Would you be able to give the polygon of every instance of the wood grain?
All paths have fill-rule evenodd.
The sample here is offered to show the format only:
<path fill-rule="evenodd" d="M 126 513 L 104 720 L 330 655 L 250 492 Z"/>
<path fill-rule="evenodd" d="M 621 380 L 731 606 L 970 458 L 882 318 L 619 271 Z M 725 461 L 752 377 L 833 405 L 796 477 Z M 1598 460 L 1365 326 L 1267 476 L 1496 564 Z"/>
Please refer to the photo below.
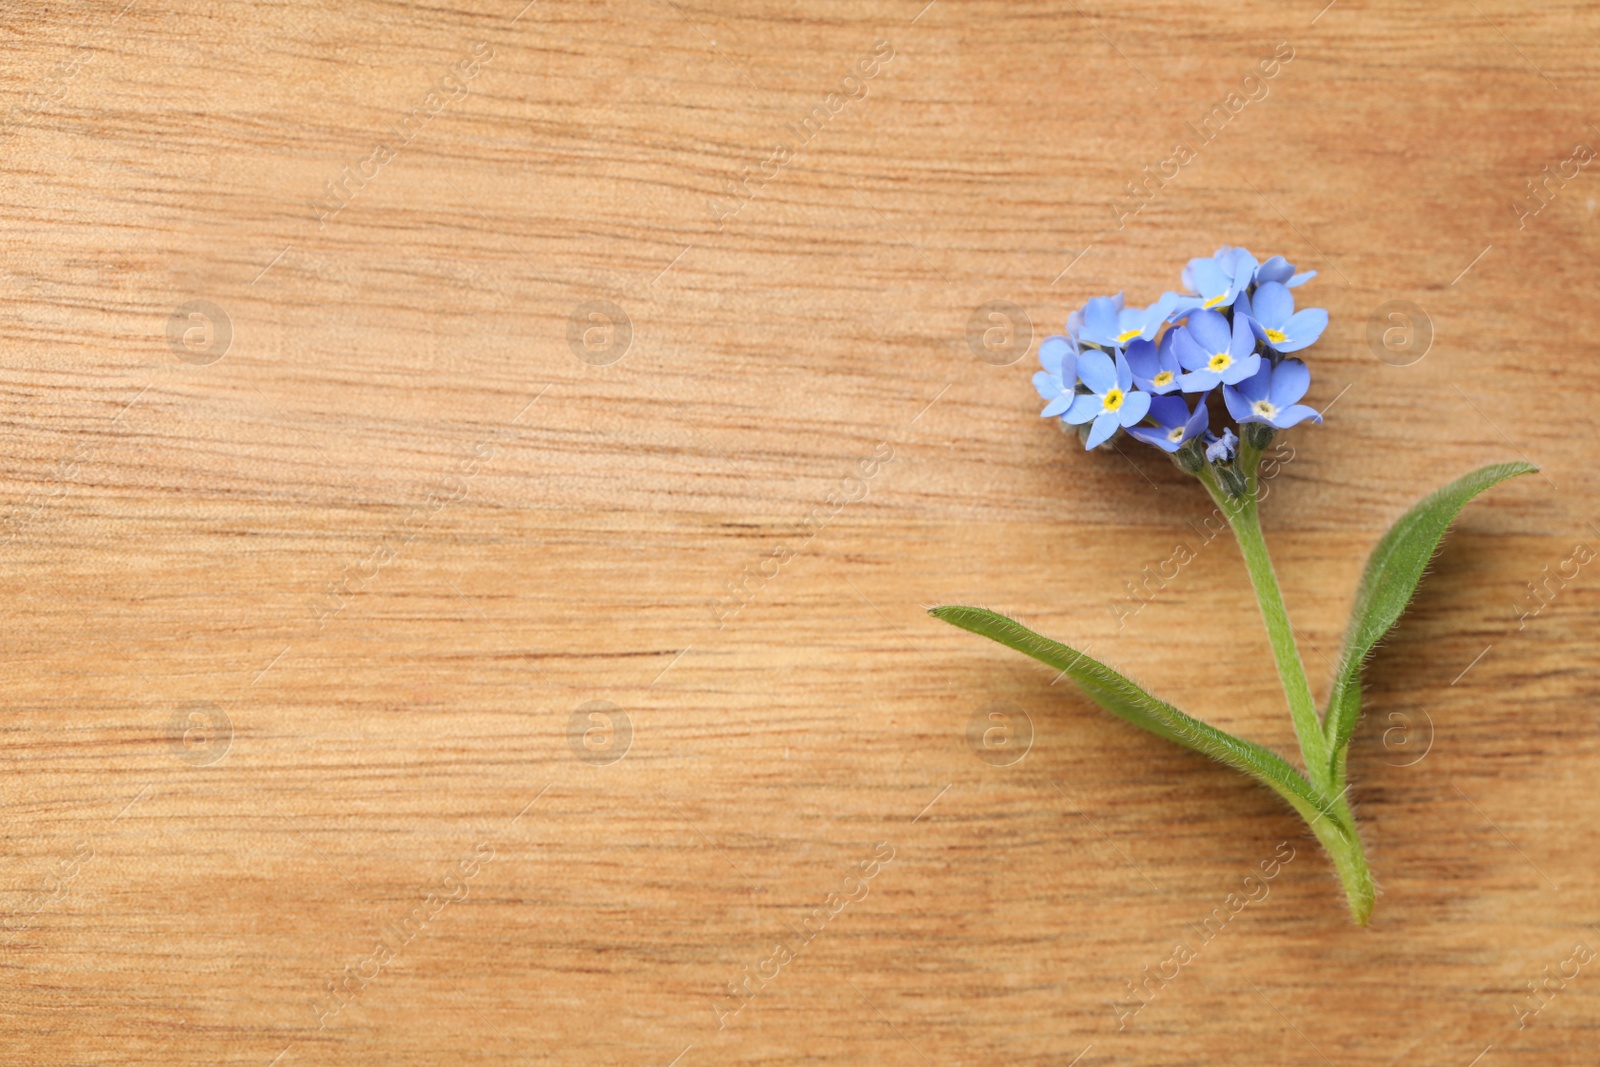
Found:
<path fill-rule="evenodd" d="M 1595 138 L 1597 11 L 1560 2 L 1133 4 L 894 0 L 790 5 L 638 0 L 478 0 L 462 5 L 18 1 L 4 12 L 1 575 L 6 618 L 0 885 L 0 1059 L 19 1064 L 1205 1064 L 1593 1064 L 1600 1039 L 1600 972 L 1588 966 L 1519 1021 L 1528 988 L 1599 937 L 1595 571 L 1586 568 L 1527 619 L 1528 586 L 1599 538 L 1593 391 L 1597 176 L 1547 179 Z M 1370 930 L 1352 929 L 1316 843 L 1272 795 L 1104 716 L 1036 664 L 927 618 L 940 601 L 993 605 L 1101 656 L 1197 714 L 1287 752 L 1293 737 L 1235 547 L 1200 538 L 1204 496 L 1146 449 L 1085 455 L 1035 413 L 1030 346 L 1096 292 L 1150 299 L 1220 243 L 1283 254 L 1320 275 L 1303 293 L 1330 310 L 1311 395 L 1328 423 L 1294 431 L 1264 519 L 1319 694 L 1366 550 L 1412 499 L 1477 464 L 1525 456 L 1543 468 L 1474 502 L 1372 672 L 1352 791 L 1383 892 Z M 1114 1007 L 1285 841 L 1295 858 L 1123 1027 Z M 1006 766 L 979 759 L 968 726 L 996 703 L 1027 713 L 1032 748 Z M 1023 309 L 1011 350 L 977 359 L 968 324 L 992 300 Z M 1186 543 L 1197 557 L 1135 614 L 1117 610 L 1125 583 Z M 1399 300 L 1433 339 L 1382 359 L 1368 335 Z M 1130 212 L 1123 198 L 1184 143 L 1192 155 Z"/>

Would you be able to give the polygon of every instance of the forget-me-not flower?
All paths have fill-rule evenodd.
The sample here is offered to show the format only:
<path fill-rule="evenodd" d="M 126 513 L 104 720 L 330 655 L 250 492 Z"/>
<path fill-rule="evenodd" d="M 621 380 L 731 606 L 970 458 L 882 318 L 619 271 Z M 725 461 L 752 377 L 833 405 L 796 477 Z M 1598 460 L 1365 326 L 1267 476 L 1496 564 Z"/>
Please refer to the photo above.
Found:
<path fill-rule="evenodd" d="M 1321 423 L 1323 417 L 1309 406 L 1298 403 L 1309 387 L 1310 372 L 1305 363 L 1297 359 L 1288 359 L 1274 366 L 1269 362 L 1262 364 L 1256 374 L 1238 384 L 1224 386 L 1224 400 L 1231 415 L 1242 425 L 1248 423 L 1262 423 L 1277 429 L 1285 429 L 1309 418 Z"/>
<path fill-rule="evenodd" d="M 1230 306 L 1254 281 L 1258 261 L 1246 249 L 1223 246 L 1213 257 L 1192 259 L 1182 273 L 1184 284 L 1199 295 L 1199 306 L 1206 309 Z"/>
<path fill-rule="evenodd" d="M 1275 255 L 1260 265 L 1255 272 L 1255 283 L 1259 285 L 1269 282 L 1278 282 L 1289 288 L 1295 288 L 1318 275 L 1316 270 L 1296 273 L 1293 265 L 1280 255 Z"/>
<path fill-rule="evenodd" d="M 1148 412 L 1151 400 L 1150 394 L 1133 389 L 1132 373 L 1124 356 L 1119 351 L 1114 360 L 1102 352 L 1088 351 L 1080 355 L 1077 362 L 1077 373 L 1080 380 L 1091 390 L 1090 394 L 1077 396 L 1062 418 L 1075 425 L 1093 422 L 1085 447 L 1091 449 L 1104 442 L 1120 427 L 1131 427 L 1140 422 Z"/>
<path fill-rule="evenodd" d="M 1292 290 L 1317 274 L 1296 271 L 1283 255 L 1261 261 L 1245 248 L 1222 246 L 1210 257 L 1191 259 L 1182 272 L 1183 292 L 1167 291 L 1147 307 L 1129 307 L 1123 293 L 1094 297 L 1068 316 L 1064 332 L 1044 338 L 1038 352 L 1041 369 L 1032 381 L 1045 406 L 1040 414 L 1077 427 L 1088 450 L 1104 444 L 1120 430 L 1166 451 L 1186 473 L 1196 474 L 1208 463 L 1216 466 L 1229 492 L 1238 495 L 1237 472 L 1231 467 L 1249 438 L 1241 426 L 1256 423 L 1276 429 L 1321 419 L 1320 413 L 1300 402 L 1309 387 L 1309 372 L 1301 359 L 1288 357 L 1313 345 L 1327 329 L 1328 315 L 1323 309 L 1297 309 Z M 1219 435 L 1210 432 L 1210 396 L 1220 387 L 1229 419 Z"/>
<path fill-rule="evenodd" d="M 1173 453 L 1186 442 L 1205 433 L 1209 418 L 1207 403 L 1210 394 L 1204 394 L 1199 397 L 1192 413 L 1182 396 L 1155 396 L 1150 401 L 1149 414 L 1159 424 L 1155 427 L 1135 426 L 1128 429 L 1135 438 Z"/>
<path fill-rule="evenodd" d="M 1238 440 L 1231 429 L 1225 429 L 1220 437 L 1207 433 L 1205 455 L 1207 460 L 1213 463 L 1226 461 L 1232 458 L 1235 452 Z"/>
<path fill-rule="evenodd" d="M 1140 389 L 1158 395 L 1172 392 L 1181 388 L 1182 367 L 1173 351 L 1177 330 L 1172 330 L 1164 334 L 1159 344 L 1146 340 L 1135 340 L 1127 348 L 1125 354 L 1136 383 Z"/>
<path fill-rule="evenodd" d="M 1033 376 L 1033 383 L 1041 398 L 1049 401 L 1040 415 L 1047 417 L 1062 415 L 1072 403 L 1077 380 L 1077 347 L 1069 336 L 1053 335 L 1041 341 L 1038 356 L 1042 369 Z"/>
<path fill-rule="evenodd" d="M 1255 374 L 1261 362 L 1259 355 L 1255 353 L 1255 339 L 1245 315 L 1237 314 L 1231 328 L 1223 315 L 1213 310 L 1199 310 L 1190 315 L 1174 340 L 1174 352 L 1181 366 L 1188 371 L 1180 380 L 1184 392 L 1205 392 L 1221 384 L 1235 385 Z"/>
<path fill-rule="evenodd" d="M 1318 307 L 1295 312 L 1293 295 L 1285 285 L 1275 281 L 1261 284 L 1257 289 L 1250 307 L 1244 312 L 1255 335 L 1268 343 L 1277 352 L 1286 354 L 1299 351 L 1313 344 L 1321 335 L 1328 323 L 1327 311 Z"/>
<path fill-rule="evenodd" d="M 1118 347 L 1117 336 L 1121 332 L 1120 317 L 1125 308 L 1123 294 L 1110 297 L 1103 296 L 1091 298 L 1082 310 L 1082 323 L 1079 334 L 1080 343 L 1094 344 L 1108 349 Z"/>
<path fill-rule="evenodd" d="M 1126 306 L 1123 295 L 1119 293 L 1114 297 L 1099 297 L 1091 299 L 1084 309 L 1081 339 L 1110 349 L 1121 348 L 1136 339 L 1151 340 L 1181 306 L 1183 299 L 1176 293 L 1168 292 L 1147 308 Z"/>

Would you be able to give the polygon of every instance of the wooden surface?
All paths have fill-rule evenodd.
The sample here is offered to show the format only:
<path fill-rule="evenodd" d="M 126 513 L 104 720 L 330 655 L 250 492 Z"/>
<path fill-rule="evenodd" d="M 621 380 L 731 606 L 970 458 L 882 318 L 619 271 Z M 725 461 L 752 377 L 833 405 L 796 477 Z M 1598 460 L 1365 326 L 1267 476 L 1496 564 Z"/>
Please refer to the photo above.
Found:
<path fill-rule="evenodd" d="M 1599 541 L 1594 394 L 1597 175 L 1570 162 L 1536 215 L 1526 186 L 1596 141 L 1595 9 L 1551 2 L 1265 4 L 924 2 L 707 5 L 689 0 L 478 0 L 462 5 L 22 1 L 4 11 L 3 662 L 0 1060 L 20 1064 L 1069 1064 L 1592 1065 L 1600 1039 L 1600 963 L 1590 964 L 1519 1026 L 1517 999 L 1599 937 L 1595 569 L 1580 569 L 1536 615 L 1527 587 Z M 1295 429 L 1264 518 L 1319 693 L 1366 550 L 1412 499 L 1477 464 L 1526 456 L 1544 467 L 1472 504 L 1403 625 L 1374 661 L 1352 790 L 1382 893 L 1370 930 L 1353 929 L 1314 841 L 1274 796 L 1103 715 L 1037 664 L 925 616 L 948 600 L 1003 608 L 1106 659 L 1197 714 L 1288 752 L 1293 738 L 1235 548 L 1197 542 L 1204 497 L 1147 448 L 1085 456 L 1035 412 L 1032 348 L 1087 296 L 1123 288 L 1141 302 L 1174 285 L 1182 262 L 1226 242 L 1321 271 L 1302 293 L 1332 316 L 1312 363 L 1326 426 Z M 1121 1030 L 1114 1007 L 1284 844 L 1295 857 Z M 1018 763 L 968 740 L 995 704 L 1027 713 L 1032 747 Z M 1197 557 L 1133 616 L 1117 609 L 1125 584 L 1187 543 Z M 1017 334 L 976 358 L 968 323 L 991 300 L 1024 309 Z M 1432 344 L 1373 349 L 1388 301 L 1421 309 Z M 1194 155 L 1136 213 L 1121 198 L 1184 142 Z M 819 106 L 821 131 L 779 163 L 772 150 Z M 774 969 L 735 1015 L 729 984 Z M 1218 105 L 1229 121 L 1207 142 L 1193 132 Z"/>

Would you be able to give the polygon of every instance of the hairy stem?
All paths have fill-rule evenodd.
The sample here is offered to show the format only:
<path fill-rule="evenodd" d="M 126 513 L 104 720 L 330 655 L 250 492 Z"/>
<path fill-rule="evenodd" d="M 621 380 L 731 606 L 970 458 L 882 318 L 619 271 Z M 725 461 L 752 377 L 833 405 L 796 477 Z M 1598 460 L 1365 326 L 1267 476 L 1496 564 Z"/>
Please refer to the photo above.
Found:
<path fill-rule="evenodd" d="M 1359 926 L 1366 926 L 1375 902 L 1375 886 L 1352 818 L 1342 827 L 1325 818 L 1308 823 L 1328 854 L 1347 896 L 1347 902 L 1353 919 Z M 1340 817 L 1348 819 L 1348 807 Z"/>
<path fill-rule="evenodd" d="M 1330 743 L 1320 721 L 1293 630 L 1259 522 L 1258 469 L 1262 450 L 1246 441 L 1241 441 L 1237 469 L 1245 482 L 1243 495 L 1232 497 L 1209 464 L 1201 469 L 1198 476 L 1228 519 L 1238 541 L 1258 601 L 1311 784 L 1325 799 L 1325 812 L 1306 821 L 1327 852 L 1346 893 L 1351 916 L 1358 925 L 1366 926 L 1375 901 L 1375 888 L 1344 789 L 1344 759 L 1330 759 Z"/>
<path fill-rule="evenodd" d="M 1247 479 L 1246 493 L 1237 499 L 1227 494 L 1208 465 L 1199 476 L 1226 516 L 1237 538 L 1262 613 L 1278 672 L 1283 685 L 1305 765 L 1313 784 L 1327 792 L 1331 782 L 1325 737 L 1286 608 L 1259 522 L 1256 470 L 1261 452 L 1249 448 L 1241 451 L 1240 466 Z"/>

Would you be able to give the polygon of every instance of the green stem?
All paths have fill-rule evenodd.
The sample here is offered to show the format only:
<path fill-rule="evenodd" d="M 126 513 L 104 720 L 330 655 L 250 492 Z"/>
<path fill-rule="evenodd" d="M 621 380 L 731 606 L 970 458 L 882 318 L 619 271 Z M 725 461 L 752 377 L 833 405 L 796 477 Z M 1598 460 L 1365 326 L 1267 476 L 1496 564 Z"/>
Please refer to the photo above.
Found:
<path fill-rule="evenodd" d="M 1359 926 L 1366 926 L 1375 902 L 1375 887 L 1353 820 L 1341 797 L 1339 804 L 1343 811 L 1337 814 L 1342 826 L 1332 818 L 1320 818 L 1309 824 L 1328 854 L 1347 896 L 1347 902 L 1353 919 Z"/>
<path fill-rule="evenodd" d="M 1211 467 L 1202 468 L 1200 478 L 1227 517 L 1238 542 L 1257 597 L 1304 761 L 1313 784 L 1328 792 L 1330 770 L 1326 752 L 1327 744 L 1294 634 L 1259 522 L 1257 495 L 1257 467 L 1261 452 L 1247 447 L 1241 450 L 1240 468 L 1247 478 L 1247 490 L 1243 496 L 1235 499 L 1220 485 Z"/>
<path fill-rule="evenodd" d="M 1356 923 L 1365 927 L 1374 904 L 1375 889 L 1351 811 L 1343 791 L 1344 759 L 1329 760 L 1328 741 L 1320 721 L 1293 630 L 1259 522 L 1258 469 L 1262 450 L 1241 440 L 1237 469 L 1245 481 L 1245 493 L 1236 499 L 1224 488 L 1214 468 L 1207 464 L 1197 474 L 1230 523 L 1239 545 L 1258 600 L 1311 784 L 1325 799 L 1324 813 L 1306 820 L 1327 852 L 1346 893 L 1351 914 Z"/>

